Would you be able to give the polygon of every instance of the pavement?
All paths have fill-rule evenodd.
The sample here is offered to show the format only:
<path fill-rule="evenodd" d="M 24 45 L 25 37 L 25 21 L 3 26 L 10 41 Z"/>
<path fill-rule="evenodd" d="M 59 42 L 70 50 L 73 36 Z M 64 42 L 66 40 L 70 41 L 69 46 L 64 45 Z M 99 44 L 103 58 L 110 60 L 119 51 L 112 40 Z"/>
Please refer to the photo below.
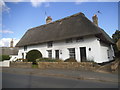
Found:
<path fill-rule="evenodd" d="M 10 67 L 8 68 L 2 68 L 2 72 L 14 73 L 19 74 L 27 74 L 27 75 L 31 74 L 37 76 L 41 75 L 44 76 L 53 76 L 57 77 L 70 78 L 84 80 L 92 80 L 106 82 L 113 82 L 118 83 L 118 74 L 108 73 L 104 73 L 91 71 L 85 70 L 71 70 L 55 69 L 44 69 L 28 68 L 14 68 Z"/>
<path fill-rule="evenodd" d="M 3 72 L 2 74 L 3 78 L 2 82 L 2 86 L 3 90 L 5 88 L 109 88 L 111 89 L 112 87 L 112 90 L 115 90 L 115 88 L 118 88 L 118 83 L 108 82 L 104 82 L 89 80 L 82 80 L 71 78 L 58 77 L 54 76 L 43 75 L 42 77 L 42 75 L 38 75 L 36 76 L 32 74 L 23 74 L 9 73 Z"/>

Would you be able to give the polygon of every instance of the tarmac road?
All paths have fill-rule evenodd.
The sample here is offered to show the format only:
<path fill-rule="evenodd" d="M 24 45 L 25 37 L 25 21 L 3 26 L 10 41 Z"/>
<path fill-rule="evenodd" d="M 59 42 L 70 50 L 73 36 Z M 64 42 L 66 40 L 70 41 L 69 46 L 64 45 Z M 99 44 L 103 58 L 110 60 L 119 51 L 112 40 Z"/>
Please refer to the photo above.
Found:
<path fill-rule="evenodd" d="M 89 80 L 80 80 L 71 78 L 57 77 L 53 76 L 41 75 L 33 75 L 32 73 L 26 74 L 11 73 L 7 72 L 3 72 L 2 75 L 2 88 L 118 88 L 118 84 L 114 82 L 115 83 L 111 82 L 104 82 Z"/>

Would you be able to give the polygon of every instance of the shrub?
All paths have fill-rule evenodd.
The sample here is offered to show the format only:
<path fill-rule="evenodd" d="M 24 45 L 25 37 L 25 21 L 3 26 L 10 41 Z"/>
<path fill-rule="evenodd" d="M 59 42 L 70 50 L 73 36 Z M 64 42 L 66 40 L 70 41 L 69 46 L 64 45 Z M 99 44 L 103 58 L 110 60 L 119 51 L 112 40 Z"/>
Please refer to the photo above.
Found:
<path fill-rule="evenodd" d="M 63 62 L 63 60 L 58 59 L 46 58 L 40 58 L 35 60 L 38 62 Z"/>
<path fill-rule="evenodd" d="M 78 61 L 72 58 L 69 58 L 64 61 L 65 62 L 76 62 Z"/>
<path fill-rule="evenodd" d="M 18 62 L 20 61 L 25 62 L 29 61 L 26 59 L 20 58 L 15 61 L 19 61 Z"/>
<path fill-rule="evenodd" d="M 32 50 L 28 52 L 26 56 L 26 59 L 31 62 L 35 62 L 36 60 L 37 59 L 42 57 L 42 54 L 37 50 Z"/>
<path fill-rule="evenodd" d="M 8 55 L 0 55 L 0 60 L 2 61 L 11 59 L 10 58 L 10 56 Z"/>

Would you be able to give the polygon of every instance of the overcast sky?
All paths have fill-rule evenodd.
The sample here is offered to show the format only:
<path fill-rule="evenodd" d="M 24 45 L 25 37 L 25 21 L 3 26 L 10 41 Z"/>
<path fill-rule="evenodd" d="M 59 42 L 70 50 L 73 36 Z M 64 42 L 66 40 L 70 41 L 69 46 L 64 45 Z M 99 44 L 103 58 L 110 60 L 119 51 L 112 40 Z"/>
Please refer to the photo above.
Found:
<path fill-rule="evenodd" d="M 81 12 L 83 12 L 88 19 L 92 20 L 92 16 L 95 14 L 99 15 L 98 16 L 99 26 L 100 27 L 106 31 L 110 36 L 118 29 L 118 4 L 117 0 L 115 1 L 117 2 L 88 2 L 85 0 L 86 2 L 77 2 L 80 0 L 72 0 L 75 2 L 48 2 L 49 1 L 47 0 L 41 0 L 43 1 L 47 1 L 47 2 L 34 2 L 35 0 L 31 0 L 27 2 L 23 2 L 23 0 L 19 0 L 18 2 L 12 2 L 15 0 L 8 2 L 1 2 L 2 7 L 3 7 L 1 12 L 2 14 L 2 24 L 0 24 L 1 27 L 2 25 L 2 30 L 0 30 L 0 32 L 2 35 L 2 37 L 0 41 L 0 46 L 9 46 L 9 43 L 12 37 L 15 41 L 14 45 L 18 42 L 20 38 L 24 35 L 27 30 L 33 27 L 39 26 L 45 24 L 45 20 L 46 16 L 47 13 L 47 16 L 51 16 L 53 20 L 53 21 L 72 15 Z M 97 11 L 100 11 L 100 13 L 97 13 Z M 46 13 L 45 15 L 45 11 Z M 39 0 L 36 0 L 37 1 Z"/>

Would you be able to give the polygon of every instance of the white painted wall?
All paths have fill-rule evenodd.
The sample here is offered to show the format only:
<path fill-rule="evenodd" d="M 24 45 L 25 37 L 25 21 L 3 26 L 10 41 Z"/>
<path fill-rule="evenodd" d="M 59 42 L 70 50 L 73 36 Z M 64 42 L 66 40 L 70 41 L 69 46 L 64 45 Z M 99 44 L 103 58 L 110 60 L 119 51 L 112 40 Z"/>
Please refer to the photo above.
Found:
<path fill-rule="evenodd" d="M 0 67 L 10 67 L 10 61 L 9 60 L 5 60 L 0 62 Z"/>
<path fill-rule="evenodd" d="M 18 59 L 18 55 L 10 55 L 11 57 L 9 61 L 16 61 Z"/>
<path fill-rule="evenodd" d="M 80 56 L 80 47 L 86 47 L 86 51 L 87 59 L 90 60 L 94 60 L 94 61 L 99 63 L 104 61 L 103 59 L 106 57 L 106 53 L 104 49 L 104 47 L 101 47 L 100 42 L 95 36 L 86 36 L 88 37 L 84 37 L 84 41 L 80 42 L 76 42 L 76 38 L 75 40 L 74 38 L 72 43 L 66 43 L 65 40 L 64 40 L 53 42 L 53 46 L 50 48 L 47 47 L 47 43 L 45 43 L 37 45 L 27 46 L 27 52 L 26 50 L 25 52 L 23 47 L 21 47 L 18 53 L 18 58 L 22 58 L 22 53 L 24 53 L 25 54 L 24 57 L 25 58 L 26 53 L 30 51 L 31 50 L 38 50 L 42 53 L 43 57 L 48 57 L 48 53 L 47 50 L 52 50 L 52 57 L 55 58 L 55 50 L 61 50 L 59 51 L 63 53 L 61 54 L 59 54 L 60 59 L 66 60 L 65 59 L 69 58 L 69 53 L 68 48 L 75 48 L 76 58 L 76 59 L 79 63 L 81 61 Z M 91 51 L 89 51 L 89 48 L 91 48 Z M 102 55 L 103 57 L 100 56 Z M 105 54 L 103 54 L 104 52 Z M 107 60 L 106 58 L 105 60 Z"/>
<path fill-rule="evenodd" d="M 105 62 L 108 61 L 113 60 L 114 55 L 114 51 L 112 45 L 108 45 L 103 43 L 100 43 L 101 48 L 100 46 L 101 50 L 101 62 Z"/>

